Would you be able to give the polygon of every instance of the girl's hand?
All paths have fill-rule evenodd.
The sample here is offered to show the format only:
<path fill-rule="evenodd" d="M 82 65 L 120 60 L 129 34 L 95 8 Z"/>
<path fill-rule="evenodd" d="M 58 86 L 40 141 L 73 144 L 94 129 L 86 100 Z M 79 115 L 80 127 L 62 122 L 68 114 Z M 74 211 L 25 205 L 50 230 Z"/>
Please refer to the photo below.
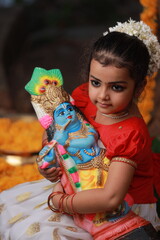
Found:
<path fill-rule="evenodd" d="M 55 182 L 59 180 L 62 174 L 61 168 L 59 167 L 53 167 L 51 168 L 44 169 L 38 168 L 38 169 L 41 175 L 42 175 L 48 180 L 52 182 Z"/>
<path fill-rule="evenodd" d="M 54 187 L 54 192 L 58 192 L 58 191 L 63 193 L 64 191 L 64 190 L 61 183 L 59 181 Z"/>
<path fill-rule="evenodd" d="M 61 193 L 63 194 L 60 193 L 60 195 L 58 194 L 59 195 L 56 194 L 54 198 L 52 198 L 52 202 L 55 207 L 58 208 L 59 207 L 59 203 L 61 196 L 63 196 L 64 192 L 63 188 L 60 182 L 56 183 L 56 185 L 54 187 L 53 192 L 57 193 L 56 192 L 63 192 Z"/>

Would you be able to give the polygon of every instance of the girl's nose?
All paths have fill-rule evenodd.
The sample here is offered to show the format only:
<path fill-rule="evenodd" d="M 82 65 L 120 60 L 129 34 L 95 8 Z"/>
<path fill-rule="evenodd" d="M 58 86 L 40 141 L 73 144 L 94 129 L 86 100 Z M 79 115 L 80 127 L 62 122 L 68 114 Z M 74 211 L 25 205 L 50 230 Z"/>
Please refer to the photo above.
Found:
<path fill-rule="evenodd" d="M 101 89 L 101 90 L 99 94 L 99 97 L 103 100 L 109 100 L 110 96 L 109 98 L 109 94 L 106 88 L 105 88 Z"/>

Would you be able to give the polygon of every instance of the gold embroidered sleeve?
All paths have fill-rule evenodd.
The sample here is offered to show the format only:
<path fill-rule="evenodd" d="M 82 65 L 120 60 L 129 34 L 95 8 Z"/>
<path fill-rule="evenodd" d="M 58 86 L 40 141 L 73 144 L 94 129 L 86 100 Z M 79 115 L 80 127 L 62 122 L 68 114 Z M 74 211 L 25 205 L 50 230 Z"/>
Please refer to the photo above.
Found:
<path fill-rule="evenodd" d="M 137 168 L 137 164 L 132 160 L 126 158 L 120 157 L 114 157 L 113 159 L 112 157 L 111 163 L 114 162 L 121 162 L 126 163 L 130 165 L 135 168 Z"/>

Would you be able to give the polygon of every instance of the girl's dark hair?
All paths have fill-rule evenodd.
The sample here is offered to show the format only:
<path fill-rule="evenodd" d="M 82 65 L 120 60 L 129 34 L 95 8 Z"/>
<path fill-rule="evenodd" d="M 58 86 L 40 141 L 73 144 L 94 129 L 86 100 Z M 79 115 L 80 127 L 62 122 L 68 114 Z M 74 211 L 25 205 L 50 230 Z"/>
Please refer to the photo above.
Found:
<path fill-rule="evenodd" d="M 101 37 L 93 44 L 89 58 L 88 65 L 87 74 L 87 78 L 89 75 L 90 67 L 90 63 L 92 59 L 94 59 L 100 63 L 105 66 L 110 65 L 116 66 L 116 67 L 120 68 L 124 67 L 128 69 L 130 73 L 130 76 L 135 80 L 136 84 L 136 89 L 138 89 L 144 86 L 146 82 L 145 78 L 147 74 L 149 62 L 150 58 L 148 50 L 144 43 L 136 37 L 123 33 L 119 32 L 111 32 L 106 35 Z"/>

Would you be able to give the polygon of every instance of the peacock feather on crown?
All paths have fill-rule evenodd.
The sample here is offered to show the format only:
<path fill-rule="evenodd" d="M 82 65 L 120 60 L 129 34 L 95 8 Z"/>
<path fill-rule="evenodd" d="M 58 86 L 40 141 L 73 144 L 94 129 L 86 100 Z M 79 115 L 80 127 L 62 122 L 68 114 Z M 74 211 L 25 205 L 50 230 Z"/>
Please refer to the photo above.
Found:
<path fill-rule="evenodd" d="M 53 112 L 57 106 L 61 103 L 66 102 L 70 102 L 74 104 L 73 100 L 69 94 L 63 89 L 63 78 L 60 70 L 58 69 L 54 69 L 48 70 L 38 67 L 36 67 L 33 72 L 31 79 L 25 86 L 25 90 L 31 94 L 31 102 L 38 118 L 42 126 L 46 129 L 50 126 L 53 120 Z"/>

